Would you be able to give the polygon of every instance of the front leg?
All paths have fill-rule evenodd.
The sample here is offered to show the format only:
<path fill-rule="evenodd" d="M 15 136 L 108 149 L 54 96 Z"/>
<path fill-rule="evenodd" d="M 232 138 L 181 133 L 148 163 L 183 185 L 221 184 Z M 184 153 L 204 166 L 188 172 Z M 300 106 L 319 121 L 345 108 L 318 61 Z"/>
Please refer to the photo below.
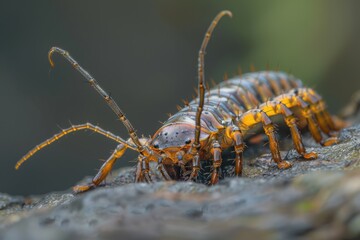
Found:
<path fill-rule="evenodd" d="M 189 181 L 191 181 L 198 176 L 198 173 L 200 169 L 200 157 L 198 152 L 193 156 L 192 163 L 192 171 L 188 180 Z"/>
<path fill-rule="evenodd" d="M 125 152 L 127 148 L 125 144 L 119 144 L 112 154 L 104 163 L 96 175 L 92 180 L 93 181 L 89 184 L 83 185 L 78 185 L 73 187 L 73 191 L 76 193 L 79 193 L 87 191 L 97 186 L 104 180 L 111 170 L 117 159 L 121 157 Z"/>
<path fill-rule="evenodd" d="M 151 183 L 153 182 L 150 176 L 150 168 L 149 159 L 146 157 L 142 155 L 139 155 L 138 157 L 137 170 L 136 168 L 135 182 L 144 182 Z"/>
<path fill-rule="evenodd" d="M 222 153 L 219 142 L 216 140 L 214 140 L 212 145 L 211 152 L 213 156 L 213 169 L 211 177 L 211 185 L 212 185 L 216 184 L 219 180 L 219 169 L 221 165 L 222 161 L 221 154 Z"/>
<path fill-rule="evenodd" d="M 164 180 L 168 181 L 172 180 L 172 179 L 165 168 L 163 162 L 162 163 L 163 158 L 162 156 L 158 156 L 158 162 L 157 169 L 161 174 L 163 176 Z"/>

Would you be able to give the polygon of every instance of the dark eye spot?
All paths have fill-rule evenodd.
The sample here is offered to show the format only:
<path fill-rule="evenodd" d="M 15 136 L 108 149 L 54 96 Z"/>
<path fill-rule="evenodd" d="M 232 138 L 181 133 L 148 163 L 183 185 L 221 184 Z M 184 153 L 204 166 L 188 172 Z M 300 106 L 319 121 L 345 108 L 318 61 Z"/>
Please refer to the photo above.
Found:
<path fill-rule="evenodd" d="M 159 149 L 159 144 L 158 143 L 154 143 L 153 146 L 153 147 L 157 149 L 158 147 Z"/>
<path fill-rule="evenodd" d="M 168 133 L 166 132 L 164 134 L 166 137 Z"/>
<path fill-rule="evenodd" d="M 190 144 L 191 143 L 191 139 L 186 139 L 185 144 Z"/>

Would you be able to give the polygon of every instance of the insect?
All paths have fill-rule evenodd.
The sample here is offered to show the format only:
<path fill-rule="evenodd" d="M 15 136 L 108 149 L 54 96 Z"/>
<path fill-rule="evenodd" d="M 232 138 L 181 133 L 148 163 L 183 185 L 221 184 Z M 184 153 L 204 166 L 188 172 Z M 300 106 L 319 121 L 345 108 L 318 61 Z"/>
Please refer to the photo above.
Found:
<path fill-rule="evenodd" d="M 152 182 L 150 170 L 150 162 L 157 162 L 157 169 L 165 180 L 178 180 L 185 174 L 186 170 L 185 166 L 190 166 L 189 180 L 195 180 L 199 173 L 201 161 L 210 159 L 212 164 L 210 184 L 216 184 L 219 179 L 219 170 L 222 164 L 222 152 L 227 149 L 235 148 L 234 171 L 236 176 L 241 176 L 245 146 L 245 141 L 249 136 L 249 131 L 260 125 L 268 139 L 272 158 L 279 169 L 286 169 L 291 167 L 290 163 L 281 158 L 275 127 L 271 117 L 280 116 L 284 119 L 282 124 L 289 128 L 295 148 L 304 159 L 316 159 L 318 155 L 314 152 L 306 152 L 299 129 L 306 127 L 317 142 L 326 146 L 337 142 L 336 133 L 339 129 L 326 109 L 324 101 L 313 89 L 303 87 L 301 81 L 292 76 L 282 72 L 274 71 L 266 71 L 249 73 L 223 82 L 216 87 L 206 92 L 204 69 L 204 58 L 206 48 L 216 25 L 223 16 L 233 17 L 231 11 L 221 11 L 211 23 L 206 33 L 199 51 L 198 62 L 198 98 L 189 103 L 177 113 L 169 118 L 151 138 L 139 138 L 134 128 L 121 109 L 109 94 L 101 88 L 97 81 L 70 56 L 68 52 L 57 47 L 51 48 L 48 55 L 50 66 L 55 67 L 52 57 L 55 52 L 62 55 L 87 81 L 102 97 L 126 128 L 130 138 L 126 140 L 90 123 L 73 125 L 41 143 L 31 150 L 16 163 L 16 169 L 38 151 L 58 140 L 67 134 L 86 129 L 96 132 L 119 143 L 115 150 L 102 166 L 90 184 L 73 187 L 75 192 L 84 192 L 100 184 L 106 177 L 111 170 L 116 160 L 120 158 L 128 148 L 138 152 L 137 170 L 135 178 L 136 182 Z M 179 168 L 180 172 L 174 169 Z"/>

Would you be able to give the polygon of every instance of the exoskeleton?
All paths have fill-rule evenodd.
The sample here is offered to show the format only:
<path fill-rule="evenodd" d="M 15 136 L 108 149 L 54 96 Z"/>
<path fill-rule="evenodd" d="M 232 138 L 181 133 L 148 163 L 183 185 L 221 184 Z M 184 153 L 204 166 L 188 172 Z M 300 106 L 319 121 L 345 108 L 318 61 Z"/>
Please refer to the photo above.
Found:
<path fill-rule="evenodd" d="M 74 192 L 82 192 L 98 185 L 103 181 L 111 170 L 114 164 L 124 153 L 129 148 L 139 153 L 135 180 L 140 181 L 152 182 L 149 164 L 153 161 L 158 163 L 157 168 L 165 180 L 182 180 L 186 171 L 185 166 L 190 166 L 189 180 L 195 179 L 199 172 L 201 161 L 210 159 L 212 163 L 210 183 L 215 185 L 219 179 L 219 169 L 222 164 L 222 151 L 233 147 L 235 151 L 234 168 L 235 176 L 241 176 L 246 139 L 249 131 L 260 125 L 268 138 L 272 158 L 280 169 L 290 168 L 291 164 L 281 158 L 274 124 L 271 117 L 276 116 L 281 116 L 285 124 L 290 130 L 295 149 L 305 159 L 315 159 L 318 155 L 314 152 L 307 152 L 303 144 L 299 128 L 307 128 L 315 140 L 323 145 L 330 145 L 337 142 L 336 133 L 339 129 L 325 108 L 325 104 L 319 95 L 312 89 L 303 87 L 301 81 L 286 73 L 275 71 L 266 71 L 249 73 L 223 82 L 206 92 L 204 72 L 204 57 L 206 48 L 216 24 L 224 15 L 232 17 L 231 11 L 222 11 L 213 20 L 206 33 L 199 52 L 198 63 L 198 97 L 168 119 L 151 138 L 139 138 L 134 128 L 123 112 L 109 94 L 99 86 L 98 82 L 71 57 L 68 52 L 57 47 L 51 48 L 48 55 L 51 66 L 55 67 L 52 58 L 53 53 L 58 53 L 68 60 L 72 65 L 103 98 L 127 129 L 130 138 L 126 140 L 90 123 L 73 125 L 41 143 L 27 153 L 16 165 L 16 170 L 25 161 L 41 149 L 68 134 L 77 131 L 87 129 L 101 134 L 119 143 L 115 150 L 103 165 L 90 184 L 74 187 Z M 182 170 L 175 172 L 175 168 Z"/>

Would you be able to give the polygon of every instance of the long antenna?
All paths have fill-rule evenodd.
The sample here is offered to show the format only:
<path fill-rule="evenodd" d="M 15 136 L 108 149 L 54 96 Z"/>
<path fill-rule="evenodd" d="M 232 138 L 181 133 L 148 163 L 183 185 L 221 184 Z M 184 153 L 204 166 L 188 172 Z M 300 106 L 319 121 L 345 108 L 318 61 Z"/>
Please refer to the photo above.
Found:
<path fill-rule="evenodd" d="M 91 86 L 98 92 L 124 125 L 126 128 L 133 142 L 137 147 L 138 152 L 145 156 L 149 156 L 149 150 L 141 144 L 134 128 L 123 112 L 116 103 L 111 96 L 102 89 L 96 80 L 71 57 L 68 52 L 60 48 L 56 47 L 52 47 L 48 53 L 48 57 L 51 67 L 55 67 L 52 57 L 53 53 L 58 53 L 62 55 L 65 59 L 69 61 L 72 66 L 79 72 L 80 72 Z"/>
<path fill-rule="evenodd" d="M 219 13 L 214 19 L 210 25 L 206 33 L 199 51 L 198 62 L 198 85 L 199 103 L 196 115 L 195 138 L 194 142 L 192 146 L 194 148 L 198 150 L 200 147 L 200 134 L 201 128 L 200 123 L 202 111 L 203 111 L 204 101 L 205 90 L 204 85 L 205 78 L 204 71 L 204 60 L 205 52 L 206 48 L 211 36 L 214 29 L 221 18 L 226 15 L 230 17 L 232 17 L 232 13 L 228 10 L 224 10 Z"/>

